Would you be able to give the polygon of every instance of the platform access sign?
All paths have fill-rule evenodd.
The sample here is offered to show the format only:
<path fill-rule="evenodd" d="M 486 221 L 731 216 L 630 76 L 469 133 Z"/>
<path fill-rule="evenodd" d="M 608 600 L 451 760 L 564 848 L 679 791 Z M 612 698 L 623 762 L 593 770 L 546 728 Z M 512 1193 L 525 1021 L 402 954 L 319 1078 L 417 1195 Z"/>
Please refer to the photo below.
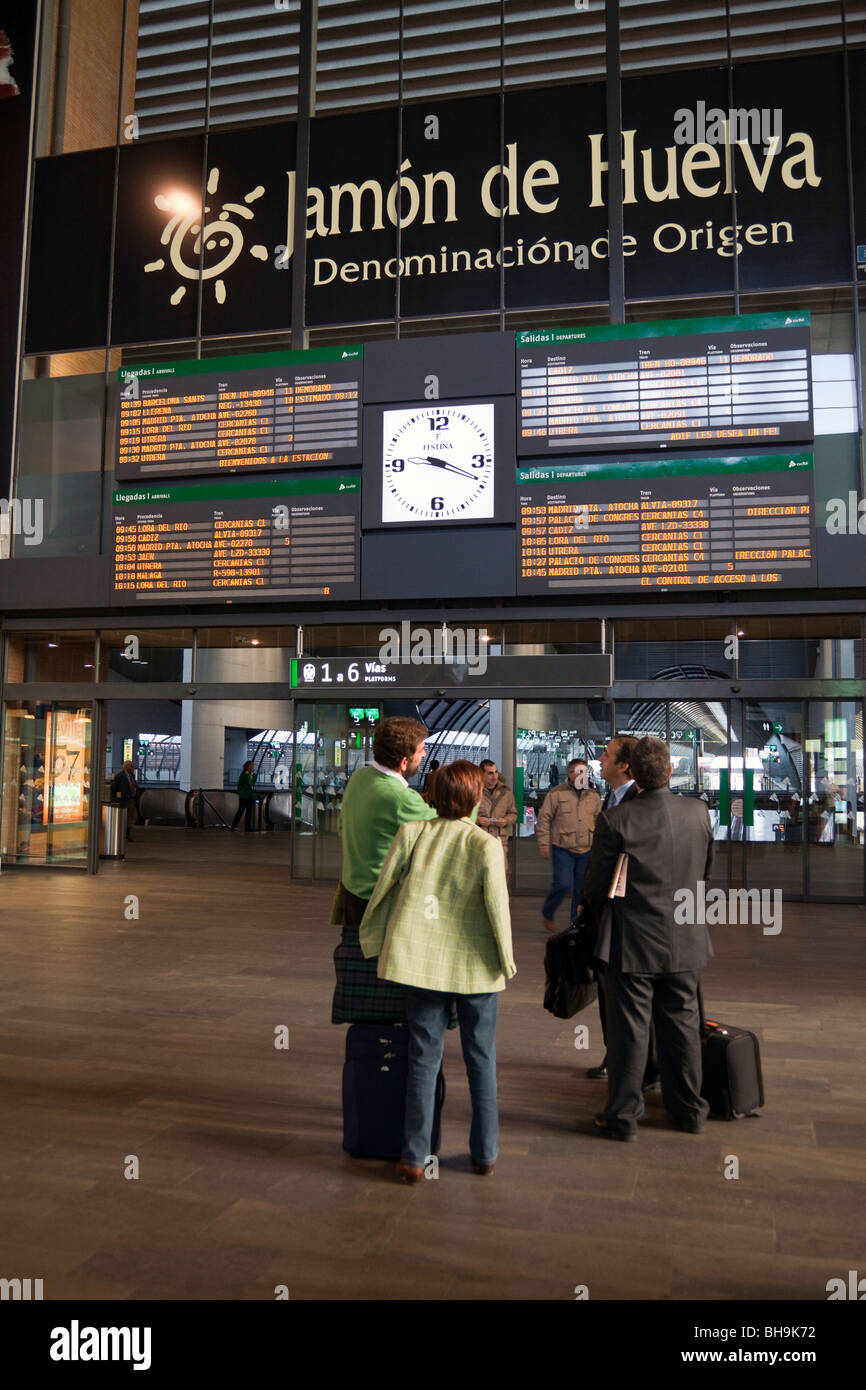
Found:
<path fill-rule="evenodd" d="M 411 651 L 406 651 L 405 660 L 385 661 L 373 657 L 350 660 L 330 657 L 300 657 L 292 659 L 290 681 L 292 690 L 312 690 L 319 694 L 387 689 L 399 693 L 414 691 L 437 693 L 459 692 L 464 695 L 492 690 L 503 693 L 559 689 L 572 691 L 576 688 L 604 689 L 613 683 L 612 655 L 606 653 L 560 656 L 503 656 L 480 653 L 477 659 L 465 653 L 459 658 L 413 658 Z"/>

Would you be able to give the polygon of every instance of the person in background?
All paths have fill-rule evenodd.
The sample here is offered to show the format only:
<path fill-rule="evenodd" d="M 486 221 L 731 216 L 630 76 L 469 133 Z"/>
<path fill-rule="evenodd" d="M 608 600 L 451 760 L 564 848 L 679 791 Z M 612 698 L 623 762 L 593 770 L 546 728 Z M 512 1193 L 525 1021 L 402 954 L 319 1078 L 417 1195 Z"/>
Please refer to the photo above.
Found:
<path fill-rule="evenodd" d="M 548 791 L 537 817 L 536 834 L 539 851 L 544 859 L 552 858 L 553 882 L 542 909 L 544 927 L 555 932 L 554 914 L 565 896 L 571 894 L 570 921 L 575 920 L 596 820 L 601 808 L 601 801 L 597 792 L 589 787 L 589 771 L 587 761 L 575 758 L 568 763 L 566 781 Z"/>
<path fill-rule="evenodd" d="M 631 736 L 618 735 L 609 740 L 601 755 L 600 761 L 602 778 L 609 784 L 602 806 L 602 810 L 612 809 L 624 801 L 633 799 L 639 792 L 630 771 L 630 755 L 638 740 Z M 588 1069 L 587 1076 L 593 1079 L 606 1079 L 608 1075 L 607 1053 L 600 1065 Z M 606 1009 L 603 989 L 599 988 L 598 1004 L 603 1037 L 606 1041 Z M 654 1078 L 650 1074 L 644 1084 L 648 1084 Z M 585 906 L 582 899 L 581 907 Z"/>
<path fill-rule="evenodd" d="M 360 944 L 365 957 L 378 960 L 378 978 L 404 986 L 410 1039 L 403 1151 L 396 1170 L 404 1182 L 420 1182 L 430 1155 L 436 1088 L 451 1005 L 455 999 L 472 1104 L 469 1146 L 474 1172 L 484 1176 L 492 1175 L 498 1154 L 498 1120 L 495 1032 L 499 994 L 515 973 L 504 858 L 493 838 L 471 821 L 481 798 L 484 779 L 478 766 L 460 759 L 438 770 L 432 794 L 439 819 L 400 826 L 382 868 L 360 927 Z"/>
<path fill-rule="evenodd" d="M 377 977 L 375 962 L 366 960 L 359 945 L 359 927 L 394 836 L 403 823 L 435 819 L 436 813 L 407 782 L 423 761 L 426 727 L 416 720 L 394 715 L 378 724 L 373 735 L 373 764 L 357 769 L 349 779 L 342 800 L 339 828 L 342 847 L 341 878 L 330 921 L 342 927 L 341 941 L 333 953 L 337 980 L 332 1005 L 332 1023 L 406 1022 L 405 992 L 401 986 Z"/>
<path fill-rule="evenodd" d="M 257 776 L 253 770 L 254 765 L 251 759 L 244 763 L 237 782 L 238 807 L 230 829 L 234 832 L 243 815 L 245 832 L 252 832 L 252 818 L 254 803 L 254 784 Z"/>
<path fill-rule="evenodd" d="M 701 1096 L 702 1066 L 697 990 L 700 971 L 713 954 L 706 925 L 684 921 L 678 905 L 684 888 L 697 900 L 698 883 L 709 881 L 714 845 L 707 805 L 700 799 L 672 794 L 669 785 L 672 769 L 669 748 L 658 738 L 644 737 L 631 750 L 630 768 L 641 795 L 600 813 L 584 884 L 585 901 L 602 926 L 596 950 L 607 996 L 608 1095 L 606 1109 L 594 1118 L 597 1128 L 612 1139 L 634 1140 L 644 1109 L 642 1092 L 654 1023 L 663 1102 L 675 1128 L 695 1135 L 704 1129 L 708 1106 Z M 604 914 L 612 876 L 622 853 L 628 856 L 625 896 L 613 898 L 611 910 Z"/>
<path fill-rule="evenodd" d="M 480 765 L 484 783 L 476 824 L 489 833 L 499 838 L 502 845 L 507 873 L 508 869 L 508 844 L 510 836 L 510 828 L 517 822 L 517 808 L 513 792 L 506 786 L 499 773 L 496 763 L 489 759 L 484 759 Z"/>
<path fill-rule="evenodd" d="M 127 826 L 126 839 L 132 841 L 131 829 L 137 820 L 136 800 L 138 790 L 134 775 L 134 764 L 130 759 L 123 763 L 123 768 L 113 777 L 110 790 L 112 801 L 127 809 Z"/>

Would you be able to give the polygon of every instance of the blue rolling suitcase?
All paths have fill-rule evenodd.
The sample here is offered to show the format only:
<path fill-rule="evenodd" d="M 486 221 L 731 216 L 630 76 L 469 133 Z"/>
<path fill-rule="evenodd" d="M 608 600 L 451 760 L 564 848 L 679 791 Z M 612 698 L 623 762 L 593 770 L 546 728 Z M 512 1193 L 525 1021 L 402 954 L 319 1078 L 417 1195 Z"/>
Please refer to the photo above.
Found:
<path fill-rule="evenodd" d="M 409 1029 L 405 1023 L 352 1024 L 347 1032 L 342 1084 L 343 1108 L 343 1149 L 354 1157 L 400 1159 L 402 1148 L 408 1066 Z M 445 1094 L 444 1074 L 440 1071 L 437 1082 L 433 1133 L 431 1137 L 431 1154 L 438 1151 L 441 1135 L 441 1112 Z"/>

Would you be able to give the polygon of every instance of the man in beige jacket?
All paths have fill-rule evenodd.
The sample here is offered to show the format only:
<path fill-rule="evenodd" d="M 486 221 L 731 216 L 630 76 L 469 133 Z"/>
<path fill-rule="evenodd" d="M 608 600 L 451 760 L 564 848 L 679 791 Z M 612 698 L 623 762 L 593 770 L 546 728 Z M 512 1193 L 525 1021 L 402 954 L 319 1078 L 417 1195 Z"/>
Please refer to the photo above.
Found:
<path fill-rule="evenodd" d="M 571 893 L 571 922 L 575 918 L 594 832 L 596 819 L 601 809 L 601 801 L 597 792 L 589 787 L 589 768 L 585 760 L 575 759 L 568 764 L 566 782 L 553 787 L 548 793 L 538 814 L 536 829 L 537 841 L 542 858 L 552 859 L 553 881 L 542 910 L 544 925 L 550 931 L 556 931 L 554 915 L 565 895 Z"/>
<path fill-rule="evenodd" d="M 487 758 L 479 764 L 484 780 L 484 785 L 476 823 L 491 835 L 498 836 L 502 845 L 505 858 L 506 872 L 508 867 L 508 844 L 512 826 L 517 822 L 517 808 L 513 792 L 507 786 L 502 779 L 495 762 Z"/>

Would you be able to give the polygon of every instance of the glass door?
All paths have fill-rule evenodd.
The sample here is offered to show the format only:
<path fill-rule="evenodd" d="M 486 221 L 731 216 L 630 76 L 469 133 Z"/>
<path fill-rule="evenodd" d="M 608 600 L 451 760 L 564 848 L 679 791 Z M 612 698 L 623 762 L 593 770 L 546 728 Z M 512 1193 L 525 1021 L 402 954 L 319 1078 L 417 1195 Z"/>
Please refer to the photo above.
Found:
<path fill-rule="evenodd" d="M 549 790 L 565 780 L 568 762 L 578 758 L 586 759 L 590 769 L 590 783 L 603 794 L 599 757 L 611 733 L 610 722 L 612 707 L 608 702 L 579 700 L 543 703 L 518 702 L 516 707 L 515 792 L 518 814 L 514 847 L 514 891 L 544 896 L 549 886 L 550 865 L 538 852 L 535 835 L 537 814 Z"/>
<path fill-rule="evenodd" d="M 733 878 L 746 887 L 781 891 L 783 896 L 802 897 L 805 891 L 804 843 L 810 833 L 809 797 L 804 760 L 805 728 L 805 704 L 800 701 L 767 700 L 739 701 L 739 741 L 742 753 L 732 760 L 731 785 L 731 841 L 740 847 L 735 850 Z"/>
<path fill-rule="evenodd" d="M 808 896 L 860 899 L 864 893 L 864 865 L 866 861 L 864 846 L 864 786 L 863 705 L 861 701 L 810 701 L 803 761 L 806 811 L 804 823 L 808 828 L 805 849 Z"/>
<path fill-rule="evenodd" d="M 294 829 L 292 845 L 292 878 L 333 881 L 340 877 L 341 853 L 338 826 L 343 794 L 349 778 L 355 770 L 372 760 L 372 737 L 382 712 L 379 705 L 353 706 L 331 703 L 298 701 L 295 706 L 294 749 L 292 780 L 294 791 Z"/>
<path fill-rule="evenodd" d="M 87 868 L 88 832 L 91 792 L 92 704 L 81 706 L 57 702 L 26 702 L 5 707 L 3 754 L 3 809 L 0 827 L 0 851 L 5 864 L 71 865 Z"/>

